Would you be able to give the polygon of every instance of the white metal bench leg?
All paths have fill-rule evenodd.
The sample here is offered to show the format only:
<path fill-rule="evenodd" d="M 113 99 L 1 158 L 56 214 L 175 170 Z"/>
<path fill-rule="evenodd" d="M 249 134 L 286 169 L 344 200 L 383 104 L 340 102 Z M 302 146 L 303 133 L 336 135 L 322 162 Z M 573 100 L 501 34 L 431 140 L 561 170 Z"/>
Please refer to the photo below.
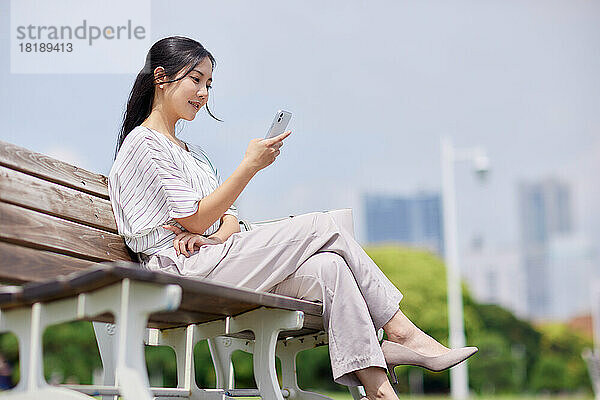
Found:
<path fill-rule="evenodd" d="M 284 393 L 287 389 L 287 394 L 286 398 L 289 400 L 330 400 L 329 397 L 313 392 L 305 391 L 299 388 L 297 381 L 296 364 L 297 354 L 301 351 L 314 348 L 320 345 L 328 344 L 326 332 L 319 335 L 312 335 L 286 340 L 279 341 L 276 348 L 277 357 L 281 360 L 282 376 L 282 382 Z"/>
<path fill-rule="evenodd" d="M 190 388 L 192 382 L 195 378 L 194 364 L 193 359 L 193 325 L 185 328 L 180 328 L 158 331 L 158 339 L 157 343 L 148 343 L 152 345 L 168 346 L 173 348 L 176 357 L 177 375 L 177 388 Z"/>
<path fill-rule="evenodd" d="M 232 353 L 239 350 L 249 353 L 253 353 L 254 349 L 254 345 L 253 341 L 249 340 L 227 337 L 223 336 L 213 338 L 208 340 L 209 347 L 216 375 L 216 387 L 222 389 L 234 389 L 235 385 L 234 370 L 232 360 Z"/>
<path fill-rule="evenodd" d="M 275 350 L 279 331 L 299 329 L 303 326 L 304 317 L 302 312 L 298 311 L 276 310 L 262 308 L 233 318 L 231 318 L 230 324 L 230 328 L 232 332 L 238 332 L 246 330 L 251 330 L 254 334 L 255 338 L 253 359 L 255 380 L 261 396 L 263 400 L 283 400 L 283 396 L 278 383 L 275 366 Z"/>
<path fill-rule="evenodd" d="M 19 365 L 20 379 L 18 383 L 12 390 L 12 392 L 20 392 L 25 391 L 28 385 L 29 375 L 28 376 L 30 354 L 29 353 L 30 348 L 29 344 L 31 340 L 30 335 L 31 308 L 8 311 L 0 311 L 0 333 L 11 332 L 17 337 L 19 354 L 20 360 Z"/>
<path fill-rule="evenodd" d="M 235 387 L 235 383 L 233 365 L 231 361 L 231 349 L 232 339 L 227 337 L 217 337 L 212 339 L 207 340 L 213 365 L 215 370 L 216 382 L 216 388 L 225 389 L 232 389 Z"/>
<path fill-rule="evenodd" d="M 178 381 L 177 388 L 184 389 L 189 391 L 189 400 L 225 400 L 225 390 L 213 389 L 202 389 L 197 386 L 195 379 L 195 371 L 193 355 L 193 350 L 198 341 L 226 333 L 226 321 L 221 320 L 198 325 L 190 325 L 186 328 L 170 329 L 163 330 L 159 332 L 156 342 L 148 343 L 152 345 L 164 345 L 172 347 L 175 351 L 177 363 L 177 373 Z M 169 400 L 173 397 L 163 397 L 157 396 L 154 400 Z"/>
<path fill-rule="evenodd" d="M 215 338 L 220 335 L 223 335 L 229 332 L 229 323 L 230 317 L 226 320 L 220 320 L 193 326 L 192 347 L 201 340 Z M 191 385 L 192 393 L 191 400 L 225 400 L 226 398 L 225 392 L 227 388 L 222 386 L 225 381 L 222 377 L 220 379 L 216 363 L 215 366 L 215 370 L 217 381 L 216 389 L 209 389 L 199 388 L 194 380 Z M 209 348 L 211 353 L 211 357 L 214 363 L 215 359 L 211 345 L 212 340 L 209 340 Z"/>
<path fill-rule="evenodd" d="M 93 326 L 98 346 L 103 368 L 103 375 L 102 384 L 106 386 L 115 386 L 115 351 L 116 339 L 115 335 L 116 329 L 116 325 L 114 324 L 98 322 L 93 322 Z M 109 395 L 101 396 L 101 400 L 116 400 L 118 396 Z"/>
<path fill-rule="evenodd" d="M 121 302 L 120 310 L 115 316 L 118 339 L 116 370 L 117 383 L 121 391 L 121 395 L 127 400 L 152 400 L 152 395 L 149 386 L 144 354 L 144 344 L 142 339 L 145 335 L 148 317 L 154 311 L 177 309 L 181 298 L 181 288 L 175 285 L 161 286 L 139 282 L 131 282 L 126 278 L 122 283 Z"/>
<path fill-rule="evenodd" d="M 17 387 L 5 394 L 2 398 L 14 400 L 33 400 L 42 399 L 57 400 L 61 399 L 74 400 L 87 400 L 91 397 L 72 390 L 51 386 L 45 381 L 43 373 L 42 344 L 42 335 L 47 326 L 72 320 L 73 311 L 68 312 L 75 308 L 77 303 L 75 298 L 47 304 L 36 303 L 29 309 L 10 310 L 2 312 L 2 325 L 16 334 L 19 340 L 19 351 L 21 366 L 21 378 Z"/>
<path fill-rule="evenodd" d="M 194 326 L 191 325 L 185 328 L 170 329 L 159 331 L 157 343 L 148 343 L 159 345 L 172 347 L 175 353 L 177 368 L 177 388 L 189 390 L 190 394 L 190 399 L 198 399 L 197 392 L 197 386 L 195 382 L 195 373 L 193 351 L 196 342 L 194 339 Z M 173 397 L 155 397 L 154 400 L 169 400 Z"/>

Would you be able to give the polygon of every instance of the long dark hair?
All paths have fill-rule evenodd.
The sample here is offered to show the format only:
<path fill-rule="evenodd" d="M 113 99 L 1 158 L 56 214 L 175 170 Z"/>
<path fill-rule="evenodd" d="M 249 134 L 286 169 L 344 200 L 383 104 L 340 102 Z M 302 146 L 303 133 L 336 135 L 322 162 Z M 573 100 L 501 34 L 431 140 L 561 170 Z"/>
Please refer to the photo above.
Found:
<path fill-rule="evenodd" d="M 116 157 L 121 146 L 126 137 L 134 128 L 142 123 L 151 113 L 157 79 L 164 77 L 171 78 L 188 65 L 189 69 L 179 78 L 161 82 L 162 83 L 170 83 L 182 79 L 206 57 L 210 59 L 213 70 L 216 64 L 214 57 L 198 42 L 189 38 L 178 36 L 172 36 L 160 40 L 153 44 L 148 52 L 144 66 L 137 76 L 132 89 L 130 93 L 118 138 L 114 157 Z M 154 76 L 154 70 L 160 66 L 164 68 L 164 74 L 156 78 Z M 217 120 L 222 121 L 214 116 L 206 104 L 206 110 L 210 116 Z"/>

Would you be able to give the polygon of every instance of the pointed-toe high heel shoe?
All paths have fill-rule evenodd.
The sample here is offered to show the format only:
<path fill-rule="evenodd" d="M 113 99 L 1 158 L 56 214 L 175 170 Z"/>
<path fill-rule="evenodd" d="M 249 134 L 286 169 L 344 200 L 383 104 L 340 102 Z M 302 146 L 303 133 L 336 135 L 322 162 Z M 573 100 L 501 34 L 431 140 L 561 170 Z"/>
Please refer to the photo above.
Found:
<path fill-rule="evenodd" d="M 438 372 L 456 365 L 470 357 L 478 351 L 478 347 L 466 347 L 455 349 L 451 349 L 446 353 L 436 356 L 428 356 L 410 349 L 398 343 L 384 340 L 381 346 L 390 375 L 396 385 L 398 381 L 393 368 L 398 365 L 411 365 L 423 367 L 432 371 Z"/>

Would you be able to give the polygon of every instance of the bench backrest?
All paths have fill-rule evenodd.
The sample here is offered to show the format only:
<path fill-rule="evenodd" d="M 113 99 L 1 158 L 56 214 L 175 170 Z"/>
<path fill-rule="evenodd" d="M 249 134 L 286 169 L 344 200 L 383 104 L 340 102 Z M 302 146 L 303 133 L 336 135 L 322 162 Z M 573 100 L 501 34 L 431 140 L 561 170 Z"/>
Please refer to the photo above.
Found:
<path fill-rule="evenodd" d="M 116 224 L 108 195 L 106 177 L 6 142 L 0 141 L 0 283 L 22 283 L 43 280 L 94 266 L 97 262 L 123 260 L 133 262 L 135 255 L 130 252 L 117 232 Z"/>
<path fill-rule="evenodd" d="M 107 191 L 107 177 L 93 173 L 52 158 L 0 140 L 0 283 L 14 283 L 45 282 L 28 285 L 21 291 L 3 291 L 0 295 L 0 305 L 4 308 L 20 307 L 35 302 L 44 302 L 95 290 L 126 278 L 157 283 L 174 283 L 183 288 L 183 297 L 178 310 L 165 313 L 155 313 L 150 316 L 150 326 L 160 328 L 177 327 L 219 319 L 251 310 L 261 306 L 304 311 L 304 327 L 293 335 L 301 335 L 322 330 L 322 304 L 215 283 L 151 272 L 126 265 L 107 264 L 99 267 L 98 263 L 108 261 L 133 261 L 136 255 L 130 252 L 117 232 L 116 224 Z M 102 314 L 93 319 L 111 323 L 113 316 Z M 60 276 L 83 270 L 89 271 L 65 277 Z"/>

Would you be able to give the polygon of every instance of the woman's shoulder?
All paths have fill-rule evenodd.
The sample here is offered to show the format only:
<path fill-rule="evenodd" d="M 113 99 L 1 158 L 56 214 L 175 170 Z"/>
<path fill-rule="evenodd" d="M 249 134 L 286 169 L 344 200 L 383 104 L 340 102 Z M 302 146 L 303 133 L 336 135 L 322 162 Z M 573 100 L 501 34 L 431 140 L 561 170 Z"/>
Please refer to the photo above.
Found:
<path fill-rule="evenodd" d="M 153 149 L 162 151 L 168 148 L 157 134 L 150 129 L 147 128 L 140 125 L 136 127 L 127 135 L 122 144 L 116 159 L 122 159 L 134 156 L 140 152 L 139 150 L 144 149 L 148 150 Z"/>
<path fill-rule="evenodd" d="M 139 145 L 140 142 L 156 144 L 160 144 L 161 142 L 154 131 L 146 127 L 140 125 L 137 126 L 128 134 L 123 143 L 123 145 L 127 145 L 131 146 L 133 144 Z"/>
<path fill-rule="evenodd" d="M 118 173 L 126 166 L 130 167 L 136 164 L 136 160 L 147 155 L 149 150 L 157 150 L 162 151 L 164 147 L 161 142 L 151 130 L 142 126 L 136 126 L 125 138 L 112 165 L 109 177 Z"/>

